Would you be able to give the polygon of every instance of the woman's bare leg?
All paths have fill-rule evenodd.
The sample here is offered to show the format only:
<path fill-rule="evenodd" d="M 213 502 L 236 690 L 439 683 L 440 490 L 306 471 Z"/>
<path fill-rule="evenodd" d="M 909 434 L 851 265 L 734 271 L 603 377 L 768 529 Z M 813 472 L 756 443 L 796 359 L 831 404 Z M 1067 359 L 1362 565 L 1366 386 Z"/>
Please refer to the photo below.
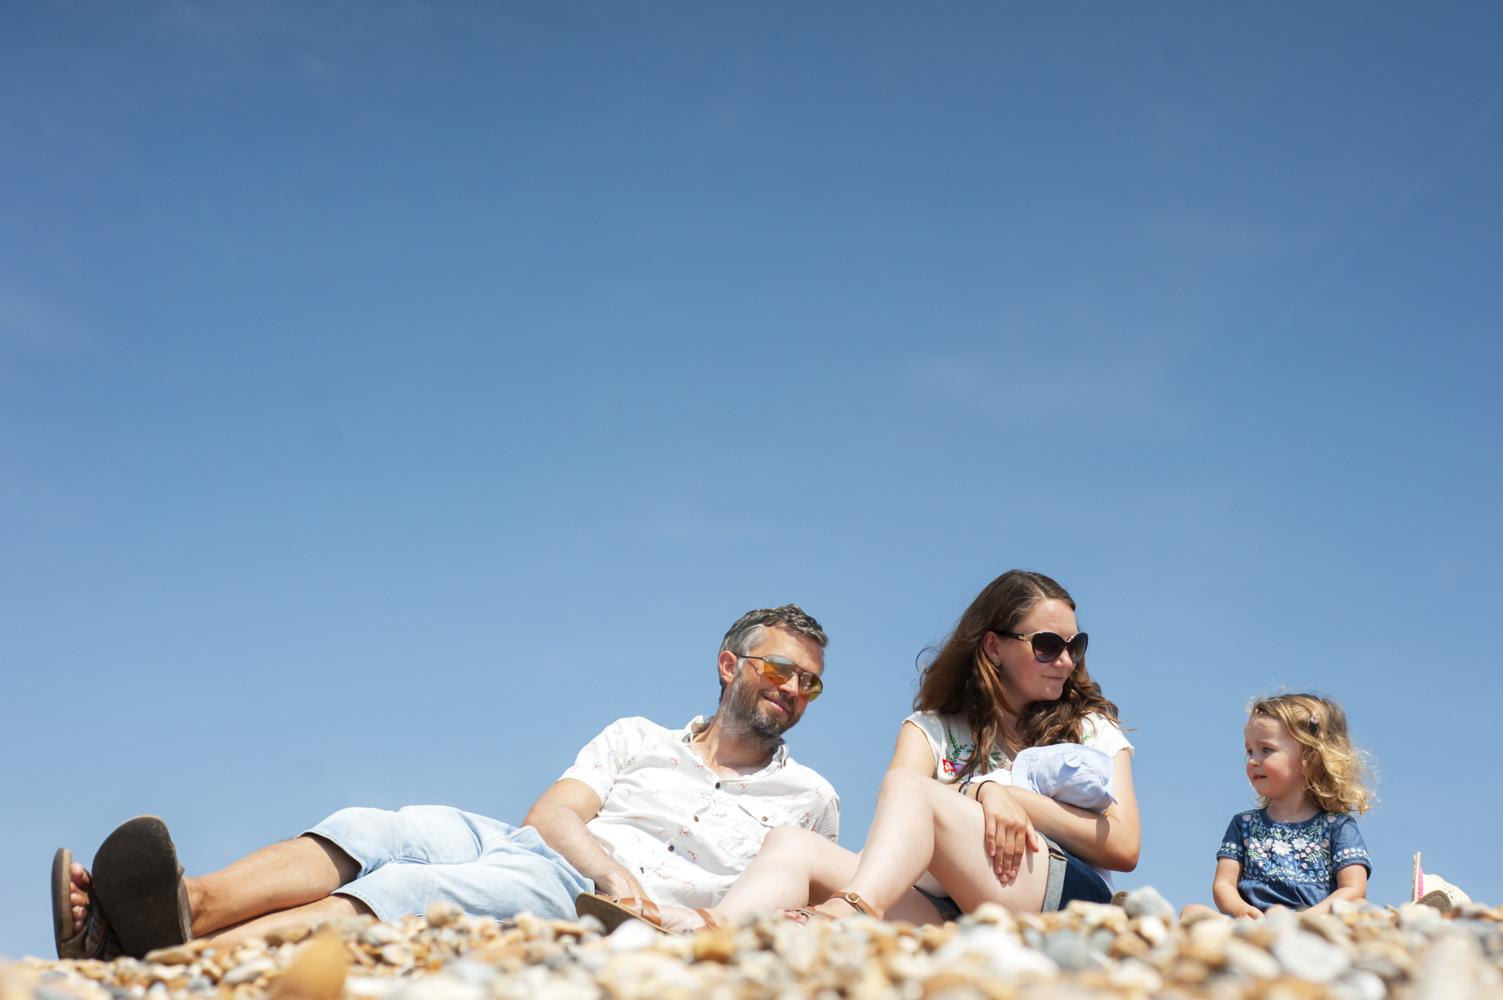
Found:
<path fill-rule="evenodd" d="M 897 904 L 926 870 L 934 875 L 966 913 L 985 902 L 995 901 L 1014 909 L 1040 911 L 1047 883 L 1049 855 L 1043 851 L 1026 855 L 1017 878 L 1006 884 L 999 882 L 984 849 L 983 816 L 980 804 L 961 796 L 931 778 L 901 767 L 888 771 L 878 797 L 875 816 L 857 866 L 846 885 L 834 887 L 857 893 L 882 914 Z"/>
<path fill-rule="evenodd" d="M 779 827 L 770 831 L 756 857 L 738 878 L 720 904 L 709 912 L 723 922 L 733 922 L 755 911 L 800 908 L 827 900 L 834 892 L 842 890 L 856 870 L 860 856 L 811 831 L 792 827 Z M 890 912 L 893 918 L 919 923 L 938 923 L 938 911 L 920 894 L 909 888 Z M 675 931 L 700 926 L 703 921 L 692 909 L 660 906 L 664 925 Z"/>
<path fill-rule="evenodd" d="M 858 855 L 811 831 L 792 827 L 778 827 L 770 831 L 757 855 L 716 909 L 719 914 L 734 919 L 757 910 L 800 907 L 826 899 L 834 892 L 840 890 L 857 869 Z"/>

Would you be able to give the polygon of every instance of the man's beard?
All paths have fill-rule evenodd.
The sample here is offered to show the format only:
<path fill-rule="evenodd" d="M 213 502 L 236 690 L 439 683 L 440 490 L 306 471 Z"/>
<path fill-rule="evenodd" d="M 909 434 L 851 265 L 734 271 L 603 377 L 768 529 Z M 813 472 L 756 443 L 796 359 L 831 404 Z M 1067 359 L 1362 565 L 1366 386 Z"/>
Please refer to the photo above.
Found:
<path fill-rule="evenodd" d="M 721 717 L 722 730 L 727 735 L 737 740 L 761 744 L 767 751 L 772 751 L 783 743 L 782 734 L 792 723 L 791 707 L 787 722 L 759 709 L 759 684 L 744 678 L 739 678 L 731 686 Z"/>

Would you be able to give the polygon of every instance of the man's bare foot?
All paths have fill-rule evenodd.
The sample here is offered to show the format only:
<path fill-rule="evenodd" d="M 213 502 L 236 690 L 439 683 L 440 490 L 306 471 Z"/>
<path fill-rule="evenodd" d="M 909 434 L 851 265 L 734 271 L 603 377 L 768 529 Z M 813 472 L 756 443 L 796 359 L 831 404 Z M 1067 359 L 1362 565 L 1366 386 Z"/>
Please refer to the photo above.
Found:
<path fill-rule="evenodd" d="M 76 934 L 83 929 L 89 913 L 91 880 L 89 872 L 79 863 L 75 862 L 70 865 L 70 898 L 73 920 L 73 933 Z"/>

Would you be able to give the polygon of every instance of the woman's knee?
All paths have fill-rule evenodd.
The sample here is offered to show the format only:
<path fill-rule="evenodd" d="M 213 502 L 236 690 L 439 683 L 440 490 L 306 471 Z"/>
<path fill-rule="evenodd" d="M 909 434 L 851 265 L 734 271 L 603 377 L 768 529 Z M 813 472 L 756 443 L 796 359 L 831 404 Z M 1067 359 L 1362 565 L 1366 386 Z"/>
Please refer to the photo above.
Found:
<path fill-rule="evenodd" d="M 777 857 L 785 856 L 800 857 L 807 851 L 811 842 L 810 837 L 821 842 L 825 839 L 812 831 L 796 827 L 781 826 L 770 829 L 763 841 L 757 855 Z"/>
<path fill-rule="evenodd" d="M 895 799 L 905 803 L 915 803 L 927 800 L 929 796 L 938 791 L 945 791 L 939 783 L 934 779 L 907 768 L 897 767 L 888 771 L 884 777 L 879 792 L 879 798 Z"/>

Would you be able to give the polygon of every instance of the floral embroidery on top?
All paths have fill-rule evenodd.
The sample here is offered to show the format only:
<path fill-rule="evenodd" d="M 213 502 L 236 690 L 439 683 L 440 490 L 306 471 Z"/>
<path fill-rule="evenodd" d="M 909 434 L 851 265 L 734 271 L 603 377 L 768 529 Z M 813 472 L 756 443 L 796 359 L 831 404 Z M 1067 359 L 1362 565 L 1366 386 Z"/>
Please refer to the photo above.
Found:
<path fill-rule="evenodd" d="M 974 745 L 959 742 L 948 724 L 945 724 L 944 731 L 947 743 L 947 750 L 941 763 L 946 774 L 952 776 L 957 775 L 974 753 Z M 982 773 L 998 770 L 1000 768 L 1011 769 L 1012 760 L 1000 751 L 995 750 L 989 755 L 987 767 Z"/>
<path fill-rule="evenodd" d="M 1271 883 L 1322 885 L 1334 890 L 1336 870 L 1349 864 L 1360 863 L 1372 868 L 1366 849 L 1360 843 L 1332 852 L 1332 841 L 1335 825 L 1344 818 L 1333 813 L 1323 813 L 1301 823 L 1285 823 L 1271 819 L 1263 809 L 1241 813 L 1233 822 L 1236 840 L 1231 839 L 1232 828 L 1218 851 L 1217 857 L 1237 860 L 1243 867 L 1242 878 Z"/>

